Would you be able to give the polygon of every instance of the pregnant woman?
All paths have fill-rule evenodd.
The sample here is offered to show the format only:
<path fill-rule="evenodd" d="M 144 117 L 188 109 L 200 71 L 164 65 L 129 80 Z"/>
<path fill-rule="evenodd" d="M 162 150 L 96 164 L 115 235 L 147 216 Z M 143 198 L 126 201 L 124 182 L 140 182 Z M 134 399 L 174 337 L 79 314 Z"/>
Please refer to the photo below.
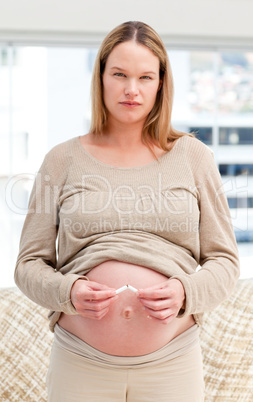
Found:
<path fill-rule="evenodd" d="M 92 119 L 89 133 L 57 145 L 46 156 L 35 181 L 21 238 L 20 249 L 15 272 L 16 283 L 25 294 L 37 303 L 49 309 L 50 328 L 55 334 L 47 378 L 48 402 L 114 401 L 195 402 L 204 400 L 204 387 L 201 354 L 198 335 L 203 313 L 215 307 L 232 292 L 239 274 L 238 254 L 227 203 L 222 187 L 221 179 L 210 150 L 191 135 L 174 130 L 171 125 L 173 90 L 172 76 L 166 50 L 160 38 L 152 28 L 142 22 L 128 22 L 120 25 L 107 35 L 98 52 L 92 80 Z"/>

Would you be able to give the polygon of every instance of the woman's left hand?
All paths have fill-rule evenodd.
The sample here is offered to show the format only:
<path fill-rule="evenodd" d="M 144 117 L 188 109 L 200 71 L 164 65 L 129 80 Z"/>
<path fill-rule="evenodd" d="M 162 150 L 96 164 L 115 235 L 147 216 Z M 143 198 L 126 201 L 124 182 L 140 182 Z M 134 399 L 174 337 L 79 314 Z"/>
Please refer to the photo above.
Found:
<path fill-rule="evenodd" d="M 148 317 L 154 319 L 158 320 L 163 323 L 167 324 L 171 321 L 177 316 L 179 311 L 182 307 L 184 303 L 185 297 L 185 293 L 184 288 L 181 282 L 177 279 L 171 279 L 158 285 L 153 286 L 145 289 L 138 289 L 137 296 L 144 307 Z"/>

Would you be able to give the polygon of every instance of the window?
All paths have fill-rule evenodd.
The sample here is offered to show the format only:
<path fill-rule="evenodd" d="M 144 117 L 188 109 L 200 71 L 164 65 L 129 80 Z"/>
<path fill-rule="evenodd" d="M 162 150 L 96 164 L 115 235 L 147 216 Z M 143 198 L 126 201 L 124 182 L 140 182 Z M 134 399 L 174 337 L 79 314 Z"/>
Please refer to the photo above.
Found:
<path fill-rule="evenodd" d="M 213 138 L 212 127 L 190 127 L 189 130 L 190 133 L 194 133 L 196 137 L 207 145 L 212 145 L 213 141 Z"/>
<path fill-rule="evenodd" d="M 228 52 L 223 52 L 219 53 L 219 71 L 217 87 L 218 89 L 218 108 L 220 113 L 225 114 L 247 114 L 253 112 L 253 53 L 249 52 L 235 52 L 232 51 Z"/>
<path fill-rule="evenodd" d="M 90 115 L 90 85 L 92 65 L 97 49 L 40 47 L 10 47 L 0 47 L 0 115 L 1 119 L 0 130 L 0 244 L 2 267 L 9 267 L 9 276 L 0 277 L 0 286 L 8 286 L 13 284 L 13 272 L 18 251 L 20 235 L 25 216 L 30 192 L 35 175 L 39 168 L 46 152 L 56 144 L 72 137 L 86 133 L 89 127 Z"/>
<path fill-rule="evenodd" d="M 190 74 L 189 89 L 188 98 L 191 111 L 193 114 L 202 115 L 213 115 L 215 112 L 215 71 L 214 67 L 215 59 L 215 55 L 213 52 L 193 51 L 189 53 L 189 70 Z"/>
<path fill-rule="evenodd" d="M 221 127 L 219 131 L 219 143 L 222 145 L 247 145 L 252 144 L 253 146 L 253 127 L 245 128 Z"/>
<path fill-rule="evenodd" d="M 223 176 L 231 176 L 248 175 L 253 176 L 253 164 L 220 164 L 219 167 L 220 174 Z"/>
<path fill-rule="evenodd" d="M 228 197 L 228 201 L 229 207 L 234 209 L 235 208 L 253 208 L 253 197 Z"/>

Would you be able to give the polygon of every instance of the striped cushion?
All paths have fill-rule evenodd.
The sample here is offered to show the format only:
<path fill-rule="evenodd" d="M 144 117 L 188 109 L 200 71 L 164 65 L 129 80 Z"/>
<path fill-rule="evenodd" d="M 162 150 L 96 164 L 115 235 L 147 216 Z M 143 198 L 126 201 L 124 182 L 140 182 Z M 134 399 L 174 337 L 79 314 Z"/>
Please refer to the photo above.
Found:
<path fill-rule="evenodd" d="M 9 401 L 28 402 L 47 401 L 45 385 L 45 380 L 50 351 L 50 346 L 52 341 L 53 335 L 48 329 L 48 325 L 46 316 L 47 311 L 34 303 L 26 297 L 16 288 L 0 290 L 0 397 L 0 401 Z"/>
<path fill-rule="evenodd" d="M 200 337 L 203 356 L 205 381 L 206 387 L 206 402 L 238 402 L 242 401 L 253 402 L 253 279 L 239 280 L 236 288 L 232 295 L 217 308 L 209 313 L 205 313 L 203 325 L 201 329 Z"/>

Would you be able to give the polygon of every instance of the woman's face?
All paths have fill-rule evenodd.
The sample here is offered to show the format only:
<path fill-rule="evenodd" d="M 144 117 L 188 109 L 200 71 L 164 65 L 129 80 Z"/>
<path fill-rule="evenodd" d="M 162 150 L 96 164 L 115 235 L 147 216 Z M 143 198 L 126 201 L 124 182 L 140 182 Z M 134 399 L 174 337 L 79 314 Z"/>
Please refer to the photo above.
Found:
<path fill-rule="evenodd" d="M 160 83 L 159 74 L 159 60 L 150 49 L 133 41 L 128 41 L 120 44 L 115 47 L 110 54 L 107 60 L 103 76 L 103 91 L 104 101 L 108 114 L 108 124 L 113 123 L 135 124 L 138 123 L 143 126 L 146 119 L 153 107 L 155 102 Z"/>

